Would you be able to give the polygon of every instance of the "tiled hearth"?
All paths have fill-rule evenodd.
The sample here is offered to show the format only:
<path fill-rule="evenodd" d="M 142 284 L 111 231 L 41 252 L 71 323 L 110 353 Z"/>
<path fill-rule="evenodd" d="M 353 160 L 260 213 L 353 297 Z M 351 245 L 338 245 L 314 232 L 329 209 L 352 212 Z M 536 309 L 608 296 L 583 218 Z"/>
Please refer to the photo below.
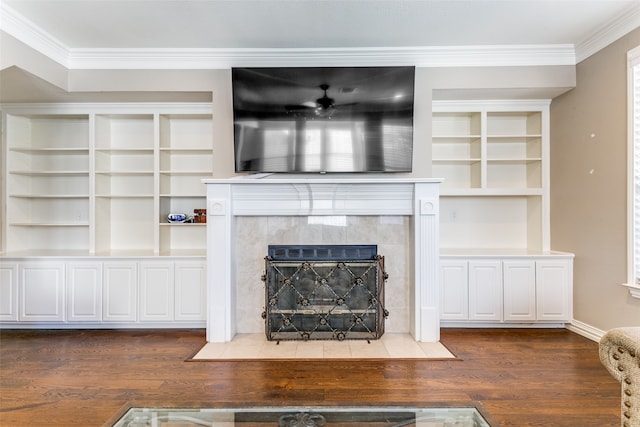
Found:
<path fill-rule="evenodd" d="M 403 178 L 385 175 L 341 176 L 332 175 L 286 176 L 264 176 L 203 180 L 207 185 L 207 218 L 208 298 L 207 342 L 228 342 L 238 333 L 253 333 L 264 331 L 264 322 L 260 315 L 264 308 L 264 284 L 259 280 L 264 271 L 264 258 L 268 244 L 376 244 L 386 259 L 385 265 L 389 278 L 386 289 L 387 301 L 385 305 L 390 313 L 385 330 L 394 333 L 409 333 L 416 341 L 434 342 L 439 340 L 437 272 L 438 268 L 438 180 Z M 243 304 L 236 303 L 241 296 Z"/>

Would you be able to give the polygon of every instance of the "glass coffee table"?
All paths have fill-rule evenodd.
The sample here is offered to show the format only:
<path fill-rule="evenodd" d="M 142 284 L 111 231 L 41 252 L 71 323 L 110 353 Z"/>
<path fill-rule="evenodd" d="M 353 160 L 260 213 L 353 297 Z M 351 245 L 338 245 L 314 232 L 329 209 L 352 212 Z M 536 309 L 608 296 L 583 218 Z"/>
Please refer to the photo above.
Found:
<path fill-rule="evenodd" d="M 263 426 L 292 427 L 328 427 L 365 426 L 398 427 L 410 426 L 421 427 L 498 427 L 495 422 L 491 422 L 479 403 L 467 406 L 409 407 L 264 407 L 242 408 L 172 408 L 132 407 L 124 410 L 124 414 L 115 420 L 113 427 L 183 427 L 200 426 L 223 427 L 240 426 L 244 427 Z"/>

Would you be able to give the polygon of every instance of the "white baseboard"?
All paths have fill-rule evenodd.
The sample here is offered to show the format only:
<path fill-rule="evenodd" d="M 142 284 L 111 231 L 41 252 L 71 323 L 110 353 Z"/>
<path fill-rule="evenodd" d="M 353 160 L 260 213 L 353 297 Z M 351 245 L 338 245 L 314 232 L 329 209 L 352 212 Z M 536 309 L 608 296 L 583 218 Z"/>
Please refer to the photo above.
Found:
<path fill-rule="evenodd" d="M 594 341 L 599 342 L 605 332 L 592 326 L 574 319 L 571 323 L 567 325 L 567 329 L 578 334 Z"/>

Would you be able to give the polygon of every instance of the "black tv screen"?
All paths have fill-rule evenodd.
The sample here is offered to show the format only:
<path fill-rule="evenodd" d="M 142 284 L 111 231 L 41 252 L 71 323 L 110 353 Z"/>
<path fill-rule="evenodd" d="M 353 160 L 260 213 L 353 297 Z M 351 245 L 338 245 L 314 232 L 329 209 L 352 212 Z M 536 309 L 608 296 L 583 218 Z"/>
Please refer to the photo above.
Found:
<path fill-rule="evenodd" d="M 235 172 L 411 172 L 412 166 L 414 84 L 415 67 L 305 67 L 283 68 L 232 68 Z"/>

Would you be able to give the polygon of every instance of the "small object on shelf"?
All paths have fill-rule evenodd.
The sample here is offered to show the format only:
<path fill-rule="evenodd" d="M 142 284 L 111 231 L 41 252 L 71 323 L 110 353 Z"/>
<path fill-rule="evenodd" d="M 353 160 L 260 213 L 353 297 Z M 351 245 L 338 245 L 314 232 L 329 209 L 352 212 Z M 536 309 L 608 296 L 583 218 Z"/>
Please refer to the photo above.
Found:
<path fill-rule="evenodd" d="M 193 222 L 196 223 L 206 223 L 206 209 L 194 209 L 194 213 Z"/>
<path fill-rule="evenodd" d="M 167 217 L 168 222 L 171 223 L 181 223 L 192 222 L 193 218 L 184 213 L 170 213 Z"/>

